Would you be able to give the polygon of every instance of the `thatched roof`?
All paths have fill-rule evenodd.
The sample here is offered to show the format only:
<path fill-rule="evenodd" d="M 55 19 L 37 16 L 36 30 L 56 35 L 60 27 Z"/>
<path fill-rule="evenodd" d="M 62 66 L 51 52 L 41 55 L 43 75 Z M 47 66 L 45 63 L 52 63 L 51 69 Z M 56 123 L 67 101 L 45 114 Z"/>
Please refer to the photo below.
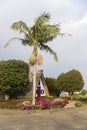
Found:
<path fill-rule="evenodd" d="M 35 86 L 38 86 L 38 83 L 41 79 L 44 89 L 44 90 L 46 94 L 46 96 L 49 96 L 49 93 L 48 88 L 45 81 L 44 77 L 43 70 L 37 70 L 36 79 L 36 83 L 37 85 Z M 29 77 L 30 80 L 29 89 L 27 92 L 26 96 L 28 97 L 32 97 L 32 93 L 33 89 L 32 91 L 33 87 L 33 70 L 30 70 Z"/>

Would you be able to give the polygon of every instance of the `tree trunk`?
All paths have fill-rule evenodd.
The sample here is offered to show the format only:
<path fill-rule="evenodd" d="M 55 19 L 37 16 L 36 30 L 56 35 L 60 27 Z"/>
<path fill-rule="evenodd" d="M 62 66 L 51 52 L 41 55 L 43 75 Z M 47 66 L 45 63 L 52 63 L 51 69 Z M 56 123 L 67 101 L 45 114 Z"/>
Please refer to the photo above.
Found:
<path fill-rule="evenodd" d="M 32 105 L 35 105 L 35 98 L 36 94 L 35 96 L 36 92 L 36 63 L 34 64 L 33 77 L 33 94 L 32 101 Z"/>

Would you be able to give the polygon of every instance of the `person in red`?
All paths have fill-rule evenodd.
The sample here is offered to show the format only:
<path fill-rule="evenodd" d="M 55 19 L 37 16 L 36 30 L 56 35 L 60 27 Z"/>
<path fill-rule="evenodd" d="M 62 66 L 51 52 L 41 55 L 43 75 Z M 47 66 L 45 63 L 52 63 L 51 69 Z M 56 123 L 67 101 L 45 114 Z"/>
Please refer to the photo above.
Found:
<path fill-rule="evenodd" d="M 40 99 L 41 97 L 41 89 L 40 85 L 40 81 L 39 79 L 37 90 L 37 99 Z"/>

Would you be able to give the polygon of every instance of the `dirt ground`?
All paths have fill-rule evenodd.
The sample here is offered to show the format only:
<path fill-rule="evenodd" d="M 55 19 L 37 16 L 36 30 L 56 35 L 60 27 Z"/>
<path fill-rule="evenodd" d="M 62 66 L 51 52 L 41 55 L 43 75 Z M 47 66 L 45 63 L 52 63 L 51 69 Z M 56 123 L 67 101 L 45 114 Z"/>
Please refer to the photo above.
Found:
<path fill-rule="evenodd" d="M 86 107 L 74 108 L 67 108 L 51 110 L 34 110 L 30 111 L 18 110 L 5 110 L 0 109 L 0 130 L 87 130 L 87 107 L 85 106 Z"/>

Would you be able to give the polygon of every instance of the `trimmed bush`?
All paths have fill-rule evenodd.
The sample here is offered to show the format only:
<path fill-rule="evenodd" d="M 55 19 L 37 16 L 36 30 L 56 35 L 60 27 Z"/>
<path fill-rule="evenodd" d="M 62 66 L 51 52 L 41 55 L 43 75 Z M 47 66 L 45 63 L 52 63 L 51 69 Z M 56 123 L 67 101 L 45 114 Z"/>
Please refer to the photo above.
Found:
<path fill-rule="evenodd" d="M 87 94 L 87 90 L 82 90 L 80 94 L 82 95 L 86 95 Z"/>
<path fill-rule="evenodd" d="M 0 61 L 0 90 L 11 97 L 12 95 L 12 97 L 16 96 L 20 94 L 22 94 L 24 88 L 26 88 L 29 83 L 28 76 L 28 68 L 29 70 L 28 64 L 23 61 L 19 60 L 9 60 L 5 61 Z"/>
<path fill-rule="evenodd" d="M 75 107 L 81 107 L 82 105 L 82 103 L 81 102 L 77 102 L 73 105 L 75 105 Z"/>

